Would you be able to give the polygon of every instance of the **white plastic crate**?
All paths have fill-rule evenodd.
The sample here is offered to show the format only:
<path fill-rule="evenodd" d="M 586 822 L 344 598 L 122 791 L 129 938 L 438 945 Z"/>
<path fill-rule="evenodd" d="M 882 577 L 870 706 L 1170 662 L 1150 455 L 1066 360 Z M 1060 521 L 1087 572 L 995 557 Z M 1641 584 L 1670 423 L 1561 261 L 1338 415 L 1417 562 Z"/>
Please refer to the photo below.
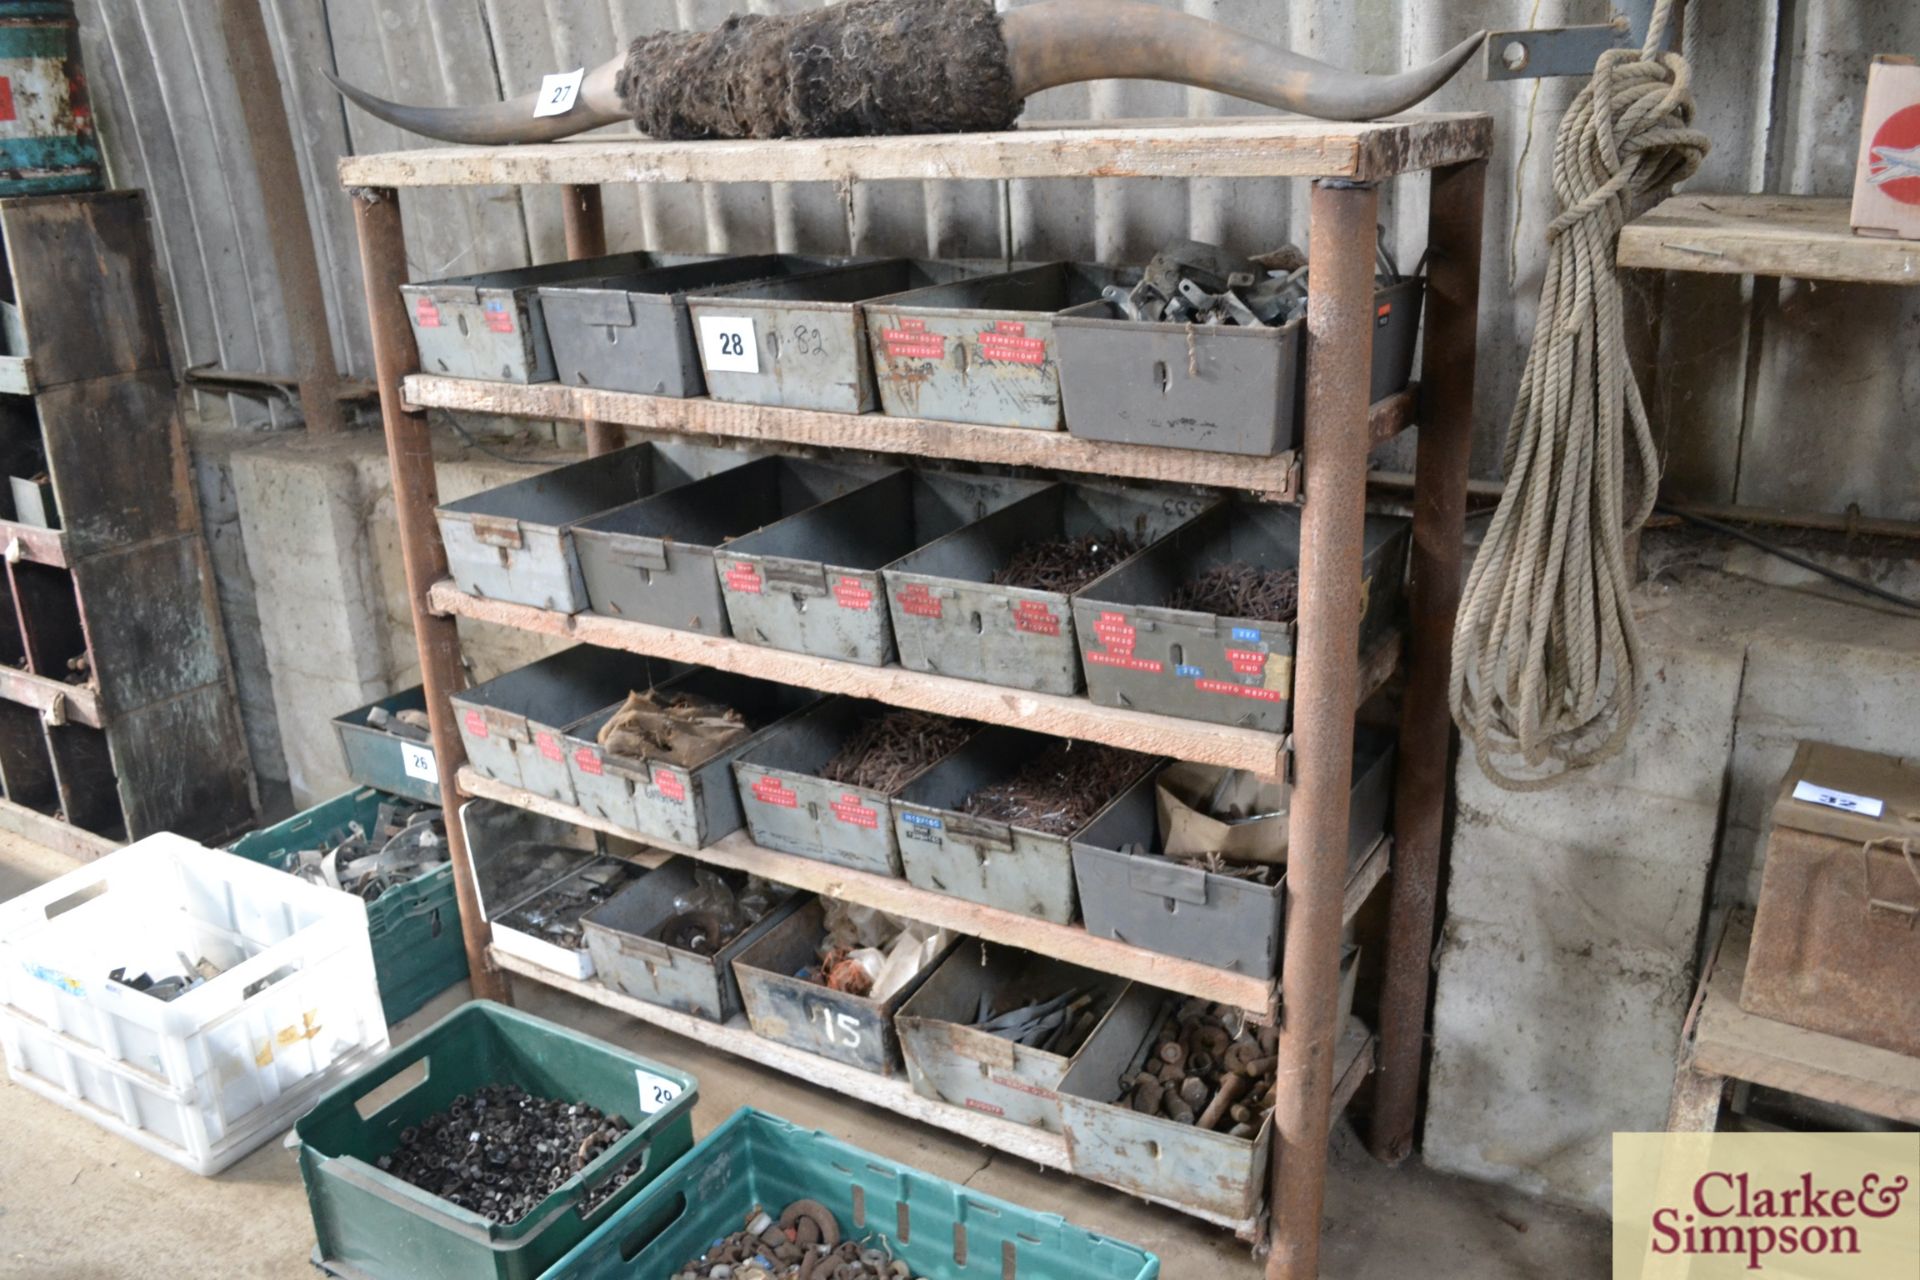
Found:
<path fill-rule="evenodd" d="M 216 1173 L 295 1121 L 320 1095 L 387 1049 L 388 1041 L 362 900 L 172 835 L 154 835 L 0 905 L 0 1040 L 13 1080 L 202 1175 Z M 212 960 L 223 972 L 169 1003 L 107 980 L 110 971 L 180 973 L 180 957 Z"/>

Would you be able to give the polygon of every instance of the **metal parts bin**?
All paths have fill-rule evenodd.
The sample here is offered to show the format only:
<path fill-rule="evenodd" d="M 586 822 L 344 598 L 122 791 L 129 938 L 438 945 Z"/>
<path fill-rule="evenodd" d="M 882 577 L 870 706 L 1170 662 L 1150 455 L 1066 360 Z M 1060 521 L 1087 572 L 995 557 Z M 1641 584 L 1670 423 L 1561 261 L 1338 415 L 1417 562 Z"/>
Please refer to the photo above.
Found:
<path fill-rule="evenodd" d="M 491 924 L 494 947 L 576 980 L 592 977 L 596 969 L 582 928 L 575 937 L 560 937 L 542 926 L 546 910 L 564 900 L 594 894 L 610 899 L 626 881 L 646 874 L 642 868 L 609 854 L 611 838 L 578 826 L 500 802 L 478 799 L 464 805 L 459 816 L 475 870 L 477 894 L 483 915 Z"/>
<path fill-rule="evenodd" d="M 995 1200 L 754 1109 L 742 1108 L 698 1144 L 670 1174 L 651 1185 L 557 1264 L 546 1280 L 657 1280 L 703 1254 L 715 1240 L 737 1230 L 756 1205 L 777 1212 L 798 1198 L 815 1199 L 830 1211 L 847 1239 L 883 1234 L 893 1257 L 905 1261 L 912 1275 L 949 1280 L 1156 1280 L 1158 1259 L 1133 1246 L 1074 1227 L 1056 1215 Z"/>
<path fill-rule="evenodd" d="M 676 916 L 675 900 L 695 888 L 697 862 L 684 856 L 669 860 L 584 917 L 588 949 L 601 982 L 631 997 L 715 1022 L 726 1023 L 742 1010 L 739 986 L 731 965 L 734 958 L 800 906 L 805 896 L 791 890 L 761 918 L 709 955 L 682 948 L 652 936 Z M 744 873 L 715 870 L 737 893 L 747 881 Z"/>
<path fill-rule="evenodd" d="M 485 1000 L 464 1005 L 319 1101 L 295 1126 L 300 1165 L 318 1242 L 313 1261 L 328 1274 L 369 1280 L 532 1280 L 603 1224 L 690 1149 L 697 1084 L 694 1077 L 572 1030 Z M 519 1222 L 496 1224 L 380 1170 L 378 1160 L 398 1148 L 402 1132 L 447 1109 L 455 1099 L 489 1085 L 513 1085 L 541 1098 L 584 1103 L 632 1124 L 632 1128 Z M 638 1160 L 639 1171 L 590 1210 L 582 1206 L 611 1177 Z"/>
<path fill-rule="evenodd" d="M 1123 978 L 1085 969 L 1053 958 L 984 943 L 960 946 L 901 1008 L 895 1023 L 909 1077 L 918 1094 L 1052 1132 L 1061 1131 L 1058 1088 L 1078 1051 L 1065 1055 L 1019 1044 L 977 1026 L 984 1008 L 1009 1009 L 1071 991 L 1090 992 L 1103 1022 L 1128 984 Z"/>
<path fill-rule="evenodd" d="M 733 635 L 752 643 L 870 665 L 884 665 L 894 657 L 894 640 L 881 569 L 904 555 L 1045 487 L 1043 482 L 961 473 L 899 471 L 729 543 L 719 557 L 721 589 Z"/>
<path fill-rule="evenodd" d="M 423 872 L 409 882 L 389 889 L 367 905 L 368 928 L 381 1001 L 389 1024 L 404 1019 L 468 974 L 451 863 L 442 863 Z M 333 846 L 346 839 L 356 825 L 364 833 L 377 827 L 381 807 L 393 798 L 377 789 L 361 788 L 344 793 L 281 822 L 249 834 L 229 846 L 229 853 L 283 871 L 291 871 L 299 851 Z"/>
<path fill-rule="evenodd" d="M 720 547 L 731 540 L 860 487 L 891 470 L 877 465 L 775 457 L 760 458 L 732 470 L 576 524 L 571 533 L 594 612 L 670 628 L 716 635 L 728 635 L 726 610 L 716 565 Z"/>
<path fill-rule="evenodd" d="M 852 413 L 870 412 L 876 402 L 863 302 L 876 298 L 987 273 L 998 268 L 980 264 L 885 259 L 778 280 L 757 282 L 690 295 L 688 299 L 709 394 L 716 400 Z"/>
<path fill-rule="evenodd" d="M 1271 978 L 1278 970 L 1284 913 L 1284 882 L 1269 886 L 1175 862 L 1164 857 L 1156 807 L 1157 769 L 1105 808 L 1072 842 L 1072 859 L 1086 927 L 1091 934 L 1251 976 Z M 1348 866 L 1356 866 L 1383 834 L 1392 788 L 1392 735 L 1364 729 L 1357 731 L 1349 816 Z"/>
<path fill-rule="evenodd" d="M 894 1025 L 894 1014 L 960 940 L 956 939 L 900 990 L 885 1001 L 839 992 L 795 975 L 817 962 L 819 945 L 826 936 L 823 903 L 813 896 L 739 954 L 734 965 L 749 1023 L 757 1035 L 871 1072 L 892 1076 L 900 1067 L 899 1045 Z"/>
<path fill-rule="evenodd" d="M 1051 262 L 982 278 L 929 287 L 868 302 L 868 332 L 881 408 L 890 415 L 1058 431 L 1062 422 L 1059 365 L 1053 327 L 1054 313 L 1100 299 L 1103 286 L 1135 283 L 1138 270 Z"/>
<path fill-rule="evenodd" d="M 836 697 L 779 725 L 733 762 L 748 829 L 755 842 L 764 847 L 880 875 L 902 875 L 898 838 L 889 806 L 893 793 L 829 781 L 819 774 L 861 724 L 888 711 L 881 703 Z"/>
<path fill-rule="evenodd" d="M 1143 545 L 1152 543 L 1218 503 L 1219 499 L 1174 491 L 1054 483 L 890 564 L 884 571 L 900 662 L 906 668 L 1056 694 L 1071 695 L 1081 688 L 1080 660 L 1067 594 L 994 584 L 993 579 L 1024 546 L 1121 530 Z"/>
<path fill-rule="evenodd" d="M 1250 502 L 1226 502 L 1086 587 L 1073 602 L 1087 678 L 1087 696 L 1099 703 L 1281 733 L 1290 726 L 1295 622 L 1236 618 L 1170 607 L 1166 602 L 1180 585 L 1216 566 L 1243 563 L 1262 570 L 1298 569 L 1300 550 L 1300 514 L 1296 507 Z M 1408 520 L 1370 515 L 1364 523 L 1361 640 L 1363 653 L 1393 624 L 1399 613 L 1410 530 Z"/>
<path fill-rule="evenodd" d="M 424 687 L 416 685 L 335 717 L 333 723 L 350 779 L 359 784 L 435 806 L 441 805 L 438 764 L 430 741 L 406 736 L 374 725 L 369 718 L 376 708 L 391 716 L 403 711 L 425 712 Z"/>
<path fill-rule="evenodd" d="M 1003 727 L 990 727 L 904 788 L 893 801 L 892 809 L 905 878 L 916 886 L 1055 923 L 1070 924 L 1078 917 L 1069 834 L 1058 835 L 959 812 L 959 806 L 978 789 L 1013 776 L 1030 760 L 1057 746 L 1061 740 L 1046 734 Z M 1154 757 L 1137 756 L 1138 770 L 1120 784 L 1124 787 L 1154 767 Z M 1092 797 L 1097 804 L 1110 797 Z"/>
<path fill-rule="evenodd" d="M 588 593 L 570 535 L 572 524 L 745 463 L 754 455 L 731 449 L 678 443 L 643 443 L 516 481 L 441 506 L 435 511 L 453 580 L 466 593 L 572 614 L 588 608 Z"/>
<path fill-rule="evenodd" d="M 607 390 L 686 398 L 707 393 L 685 298 L 687 291 L 792 275 L 851 262 L 845 258 L 770 254 L 729 257 L 544 287 L 539 292 L 558 382 Z"/>

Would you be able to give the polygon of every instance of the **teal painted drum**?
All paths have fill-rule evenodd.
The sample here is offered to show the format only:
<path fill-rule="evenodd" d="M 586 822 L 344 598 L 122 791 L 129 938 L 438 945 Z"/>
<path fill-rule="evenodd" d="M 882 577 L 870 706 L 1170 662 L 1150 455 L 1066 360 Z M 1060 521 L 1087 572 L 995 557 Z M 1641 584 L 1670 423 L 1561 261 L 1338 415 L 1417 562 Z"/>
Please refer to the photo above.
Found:
<path fill-rule="evenodd" d="M 63 0 L 0 0 L 0 197 L 97 190 L 103 185 L 103 164 L 88 100 L 74 5 Z"/>

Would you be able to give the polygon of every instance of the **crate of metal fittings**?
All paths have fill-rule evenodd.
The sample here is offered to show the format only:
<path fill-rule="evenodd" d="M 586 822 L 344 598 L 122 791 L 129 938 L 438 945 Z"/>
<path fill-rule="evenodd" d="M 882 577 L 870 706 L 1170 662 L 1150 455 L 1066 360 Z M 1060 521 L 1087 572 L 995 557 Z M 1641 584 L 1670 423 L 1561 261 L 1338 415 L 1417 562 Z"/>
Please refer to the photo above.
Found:
<path fill-rule="evenodd" d="M 648 874 L 645 869 L 609 851 L 638 851 L 639 847 L 614 841 L 593 831 L 509 805 L 487 800 L 471 800 L 463 807 L 460 818 L 476 880 L 478 898 L 496 948 L 569 978 L 584 979 L 594 976 L 594 964 L 581 921 L 587 913 L 616 896 L 629 883 Z"/>
<path fill-rule="evenodd" d="M 592 611 L 609 617 L 714 635 L 729 634 L 718 563 L 722 548 L 733 540 L 870 483 L 891 469 L 878 465 L 772 456 L 758 459 L 728 471 L 574 524 L 572 536 Z"/>
<path fill-rule="evenodd" d="M 853 259 L 781 254 L 764 254 L 720 258 L 541 287 L 540 298 L 557 381 L 566 385 L 683 398 L 707 394 L 686 300 L 687 291 L 778 278 L 852 263 Z"/>
<path fill-rule="evenodd" d="M 548 382 L 555 377 L 540 295 L 541 287 L 573 280 L 587 280 L 703 260 L 701 256 L 637 252 L 405 284 L 401 286 L 424 373 L 519 383 Z"/>
<path fill-rule="evenodd" d="M 1082 688 L 1071 595 L 1217 503 L 1217 498 L 1167 490 L 1087 484 L 1051 484 L 893 562 L 884 570 L 900 663 L 906 668 L 1065 696 Z"/>
<path fill-rule="evenodd" d="M 1237 1221 L 1253 1218 L 1261 1205 L 1272 1139 L 1277 1039 L 1275 1028 L 1254 1026 L 1246 1012 L 1135 983 L 1083 1047 L 1059 1087 L 1061 1118 L 1073 1172 L 1139 1195 Z M 1349 1021 L 1359 952 L 1349 947 L 1342 959 L 1337 1025 L 1359 1030 Z"/>
<path fill-rule="evenodd" d="M 234 855 L 325 883 L 324 863 L 331 860 L 338 885 L 366 900 L 369 933 L 382 1004 L 389 1023 L 399 1022 L 468 974 L 458 905 L 441 810 L 370 788 L 358 788 L 241 838 L 228 847 Z"/>
<path fill-rule="evenodd" d="M 1220 505 L 1079 592 L 1072 603 L 1090 700 L 1103 704 L 1276 732 L 1290 727 L 1301 525 L 1297 507 L 1234 500 Z M 1363 530 L 1360 643 L 1363 653 L 1397 622 L 1410 537 L 1408 520 L 1368 515 Z"/>
<path fill-rule="evenodd" d="M 901 789 L 981 730 L 975 723 L 853 698 L 833 698 L 783 723 L 735 760 L 734 769 L 747 827 L 755 843 L 767 848 L 895 878 L 902 874 L 899 844 L 889 804 Z"/>
<path fill-rule="evenodd" d="M 990 727 L 903 788 L 891 804 L 905 878 L 913 885 L 1058 924 L 1071 924 L 1078 915 L 1070 842 L 1103 806 L 1147 774 L 1156 759 L 1117 748 L 1006 727 Z"/>
<path fill-rule="evenodd" d="M 1099 441 L 1269 456 L 1299 446 L 1303 404 L 1307 274 L 1303 266 L 1272 272 L 1207 245 L 1175 246 L 1155 259 L 1141 284 L 1071 308 L 1054 320 L 1066 427 L 1075 436 Z M 1418 332 L 1423 286 L 1419 279 L 1382 275 L 1375 296 L 1371 398 L 1377 401 L 1407 386 Z"/>
<path fill-rule="evenodd" d="M 1073 841 L 1072 856 L 1084 922 L 1090 934 L 1250 976 L 1268 978 L 1278 971 L 1284 917 L 1287 804 L 1285 784 L 1263 783 L 1239 772 L 1176 762 L 1141 780 L 1100 812 Z M 1394 775 L 1392 735 L 1362 727 L 1356 735 L 1348 825 L 1347 866 L 1356 867 L 1383 835 Z M 1212 797 L 1230 786 L 1242 787 L 1267 812 L 1212 814 Z M 1209 828 L 1229 846 L 1226 850 L 1204 839 Z"/>
<path fill-rule="evenodd" d="M 692 1076 L 567 1028 L 485 1000 L 464 1005 L 319 1101 L 293 1129 L 316 1238 L 313 1263 L 328 1274 L 360 1280 L 533 1280 L 602 1225 L 691 1149 L 697 1082 Z"/>
<path fill-rule="evenodd" d="M 813 897 L 741 952 L 733 963 L 749 1022 L 756 1035 L 868 1071 L 891 1076 L 901 1067 L 894 1017 L 903 1003 L 961 940 L 947 932 L 833 899 Z"/>
<path fill-rule="evenodd" d="M 741 997 L 731 961 L 800 906 L 805 896 L 787 887 L 749 881 L 746 873 L 704 866 L 685 856 L 671 858 L 583 917 L 586 940 L 599 982 L 630 997 L 723 1024 L 741 1011 Z"/>
<path fill-rule="evenodd" d="M 335 717 L 332 722 L 349 778 L 355 783 L 436 807 L 441 803 L 437 760 L 432 747 L 423 687 L 416 685 Z"/>
<path fill-rule="evenodd" d="M 877 401 L 863 303 L 872 299 L 996 271 L 987 264 L 883 259 L 802 275 L 699 292 L 687 297 L 709 395 L 716 400 L 848 413 L 871 412 Z"/>
<path fill-rule="evenodd" d="M 1130 286 L 1139 278 L 1138 270 L 1061 262 L 928 287 L 867 303 L 868 332 L 881 408 L 889 415 L 1057 431 L 1062 425 L 1059 366 L 1053 327 L 1054 314 L 1101 298 L 1103 289 Z"/>
<path fill-rule="evenodd" d="M 1746 1012 L 1920 1057 L 1920 840 L 1920 762 L 1823 743 L 1801 742 L 1772 809 L 1756 915 L 1739 1004 Z"/>
<path fill-rule="evenodd" d="M 137 842 L 0 904 L 0 1041 L 14 1082 L 169 1160 L 201 1174 L 215 1174 L 274 1136 L 333 1085 L 384 1052 L 388 1039 L 368 936 L 367 907 L 360 899 L 168 833 Z"/>
<path fill-rule="evenodd" d="M 632 692 L 685 672 L 687 665 L 581 644 L 451 695 L 451 701 L 470 765 L 484 777 L 566 805 L 577 802 L 565 744 L 569 733 L 582 723 L 615 707 Z"/>
<path fill-rule="evenodd" d="M 571 537 L 571 526 L 594 516 L 749 462 L 753 455 L 725 448 L 677 443 L 644 443 L 557 468 L 439 506 L 436 515 L 452 579 L 467 594 L 572 614 L 589 607 L 586 584 Z"/>
<path fill-rule="evenodd" d="M 893 629 L 881 569 L 918 549 L 1045 487 L 1044 482 L 953 472 L 898 471 L 729 543 L 719 555 L 720 581 L 732 634 L 751 643 L 875 666 L 891 662 L 895 652 Z"/>
<path fill-rule="evenodd" d="M 902 1007 L 895 1021 L 909 1078 L 920 1095 L 1052 1132 L 1061 1131 L 1058 1087 L 1080 1049 L 1115 1006 L 1128 981 L 1049 957 L 981 942 L 961 945 Z"/>
<path fill-rule="evenodd" d="M 1058 1216 L 989 1197 L 760 1111 L 743 1107 L 701 1141 L 669 1174 L 646 1188 L 556 1265 L 546 1280 L 675 1280 L 719 1274 L 776 1276 L 797 1265 L 819 1278 L 838 1274 L 845 1265 L 864 1278 L 901 1274 L 945 1280 L 1156 1280 L 1158 1259 L 1137 1247 L 1075 1227 Z"/>
<path fill-rule="evenodd" d="M 590 815 L 647 838 L 684 848 L 702 848 L 741 828 L 745 819 L 731 768 L 734 760 L 785 718 L 814 704 L 821 696 L 813 691 L 702 667 L 648 690 L 636 690 L 622 703 L 582 722 L 566 737 L 566 756 L 579 806 Z"/>

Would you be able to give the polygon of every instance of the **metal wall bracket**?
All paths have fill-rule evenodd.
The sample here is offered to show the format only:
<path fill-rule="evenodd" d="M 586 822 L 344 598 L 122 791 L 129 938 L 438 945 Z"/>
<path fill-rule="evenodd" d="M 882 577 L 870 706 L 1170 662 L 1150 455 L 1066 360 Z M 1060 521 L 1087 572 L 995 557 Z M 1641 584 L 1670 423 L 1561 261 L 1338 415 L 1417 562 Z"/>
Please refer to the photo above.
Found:
<path fill-rule="evenodd" d="M 1612 21 L 1600 24 L 1491 32 L 1485 45 L 1486 79 L 1494 81 L 1589 75 L 1596 68 L 1600 55 L 1611 49 L 1637 47 L 1644 41 L 1655 0 L 1614 0 Z"/>

